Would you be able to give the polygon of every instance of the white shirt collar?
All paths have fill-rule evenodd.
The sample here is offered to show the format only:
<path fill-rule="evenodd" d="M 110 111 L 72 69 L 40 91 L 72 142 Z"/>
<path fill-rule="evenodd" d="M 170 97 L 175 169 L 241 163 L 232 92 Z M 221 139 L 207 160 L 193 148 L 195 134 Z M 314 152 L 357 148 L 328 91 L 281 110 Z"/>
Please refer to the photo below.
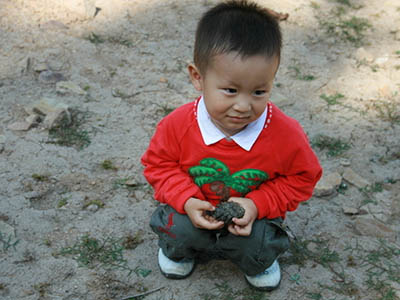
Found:
<path fill-rule="evenodd" d="M 227 138 L 214 124 L 211 120 L 208 112 L 205 105 L 203 97 L 200 98 L 197 108 L 197 119 L 198 123 L 202 136 L 203 140 L 206 145 L 210 145 L 216 143 L 222 139 Z M 262 115 L 256 120 L 248 124 L 245 129 L 230 137 L 233 141 L 237 143 L 239 146 L 249 152 L 253 145 L 256 141 L 259 135 L 263 129 L 266 119 L 267 115 L 267 110 L 266 108 Z"/>

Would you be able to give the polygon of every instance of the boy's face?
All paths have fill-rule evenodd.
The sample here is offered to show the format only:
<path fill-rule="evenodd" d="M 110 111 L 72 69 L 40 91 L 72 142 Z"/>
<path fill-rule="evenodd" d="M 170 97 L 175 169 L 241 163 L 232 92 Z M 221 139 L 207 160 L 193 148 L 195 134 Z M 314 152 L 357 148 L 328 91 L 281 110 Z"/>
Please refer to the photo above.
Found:
<path fill-rule="evenodd" d="M 203 75 L 193 64 L 189 65 L 189 72 L 192 82 L 197 90 L 202 92 L 207 110 L 213 123 L 227 136 L 231 136 L 239 132 L 252 122 L 261 116 L 266 107 L 275 76 L 279 63 L 279 58 L 273 57 L 268 59 L 260 55 L 243 58 L 234 53 L 229 53 L 216 55 Z"/>

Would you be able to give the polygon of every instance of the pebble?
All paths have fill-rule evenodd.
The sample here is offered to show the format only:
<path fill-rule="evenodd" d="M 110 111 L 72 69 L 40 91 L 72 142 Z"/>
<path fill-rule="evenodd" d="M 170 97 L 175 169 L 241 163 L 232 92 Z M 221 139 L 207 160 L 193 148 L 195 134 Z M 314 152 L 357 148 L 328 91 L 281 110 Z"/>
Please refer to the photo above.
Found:
<path fill-rule="evenodd" d="M 61 94 L 65 94 L 69 92 L 71 92 L 80 95 L 86 95 L 86 92 L 77 84 L 71 81 L 61 81 L 56 83 L 56 92 Z"/>
<path fill-rule="evenodd" d="M 60 125 L 61 121 L 66 119 L 65 118 L 65 117 L 70 120 L 69 115 L 67 110 L 59 109 L 61 110 L 54 111 L 47 114 L 43 122 L 44 127 L 48 129 L 54 128 Z"/>
<path fill-rule="evenodd" d="M 14 131 L 26 131 L 30 129 L 31 125 L 31 124 L 25 121 L 18 121 L 8 125 L 8 127 L 7 128 Z"/>
<path fill-rule="evenodd" d="M 39 80 L 46 83 L 55 83 L 61 81 L 65 81 L 66 79 L 63 74 L 58 72 L 54 72 L 50 70 L 48 70 L 41 72 L 39 75 Z"/>
<path fill-rule="evenodd" d="M 344 205 L 342 208 L 344 214 L 349 215 L 356 215 L 360 213 L 358 212 L 360 212 L 358 208 Z"/>
<path fill-rule="evenodd" d="M 351 165 L 351 163 L 349 159 L 341 159 L 340 162 L 341 165 L 345 167 L 347 167 Z"/>
<path fill-rule="evenodd" d="M 327 196 L 328 196 L 334 193 L 341 183 L 342 179 L 341 175 L 337 172 L 333 172 L 325 175 L 325 173 L 319 182 L 318 182 L 314 190 L 314 196 L 320 197 Z"/>
<path fill-rule="evenodd" d="M 43 97 L 38 102 L 34 104 L 33 109 L 33 111 L 41 115 L 46 115 L 50 113 L 61 109 L 68 110 L 69 106 L 53 98 Z"/>
<path fill-rule="evenodd" d="M 370 184 L 369 181 L 368 181 L 356 173 L 350 168 L 346 168 L 343 174 L 343 179 L 344 179 L 353 185 L 359 188 L 364 188 Z"/>
<path fill-rule="evenodd" d="M 95 204 L 90 204 L 92 205 L 89 205 L 86 209 L 89 211 L 93 212 L 97 212 L 99 210 L 99 206 Z"/>

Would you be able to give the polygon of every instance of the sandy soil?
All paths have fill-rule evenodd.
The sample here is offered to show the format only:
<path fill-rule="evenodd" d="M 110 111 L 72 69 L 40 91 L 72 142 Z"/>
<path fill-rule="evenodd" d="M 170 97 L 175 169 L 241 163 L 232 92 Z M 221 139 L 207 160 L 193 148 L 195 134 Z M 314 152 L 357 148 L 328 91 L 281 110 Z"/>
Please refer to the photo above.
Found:
<path fill-rule="evenodd" d="M 284 0 L 258 1 L 277 11 L 290 14 L 288 20 L 282 22 L 284 41 L 283 57 L 272 98 L 285 112 L 299 120 L 308 134 L 324 168 L 325 180 L 315 196 L 286 218 L 298 240 L 281 260 L 283 279 L 279 289 L 269 294 L 257 293 L 249 289 L 240 271 L 228 262 L 218 261 L 198 266 L 190 278 L 182 281 L 169 281 L 159 273 L 156 259 L 157 239 L 148 226 L 148 220 L 157 203 L 152 198 L 152 191 L 143 178 L 139 158 L 144 151 L 158 121 L 172 109 L 199 96 L 188 81 L 186 66 L 191 60 L 193 39 L 196 23 L 201 13 L 218 1 L 172 0 L 69 0 L 0 0 L 0 299 L 97 299 L 122 299 L 148 291 L 148 299 L 400 299 L 400 198 L 400 5 L 399 1 L 355 0 Z M 73 118 L 78 139 L 83 147 L 59 145 L 43 121 L 21 130 L 35 105 L 43 99 L 52 99 L 69 107 L 70 116 L 82 118 L 81 124 Z"/>

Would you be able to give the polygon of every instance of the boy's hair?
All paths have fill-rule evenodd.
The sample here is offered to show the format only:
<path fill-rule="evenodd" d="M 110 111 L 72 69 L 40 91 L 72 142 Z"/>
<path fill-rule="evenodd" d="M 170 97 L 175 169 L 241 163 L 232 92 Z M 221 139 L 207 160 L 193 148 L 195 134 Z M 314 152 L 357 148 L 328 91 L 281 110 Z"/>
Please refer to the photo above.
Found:
<path fill-rule="evenodd" d="M 219 4 L 212 8 L 203 15 L 199 22 L 197 27 L 194 51 L 194 62 L 200 72 L 205 73 L 206 69 L 214 56 L 220 54 L 232 52 L 237 52 L 241 58 L 256 55 L 263 55 L 268 58 L 275 56 L 280 60 L 280 55 L 282 43 L 282 38 L 279 25 L 278 20 L 268 12 L 268 10 L 246 0 L 231 0 L 224 3 Z"/>

